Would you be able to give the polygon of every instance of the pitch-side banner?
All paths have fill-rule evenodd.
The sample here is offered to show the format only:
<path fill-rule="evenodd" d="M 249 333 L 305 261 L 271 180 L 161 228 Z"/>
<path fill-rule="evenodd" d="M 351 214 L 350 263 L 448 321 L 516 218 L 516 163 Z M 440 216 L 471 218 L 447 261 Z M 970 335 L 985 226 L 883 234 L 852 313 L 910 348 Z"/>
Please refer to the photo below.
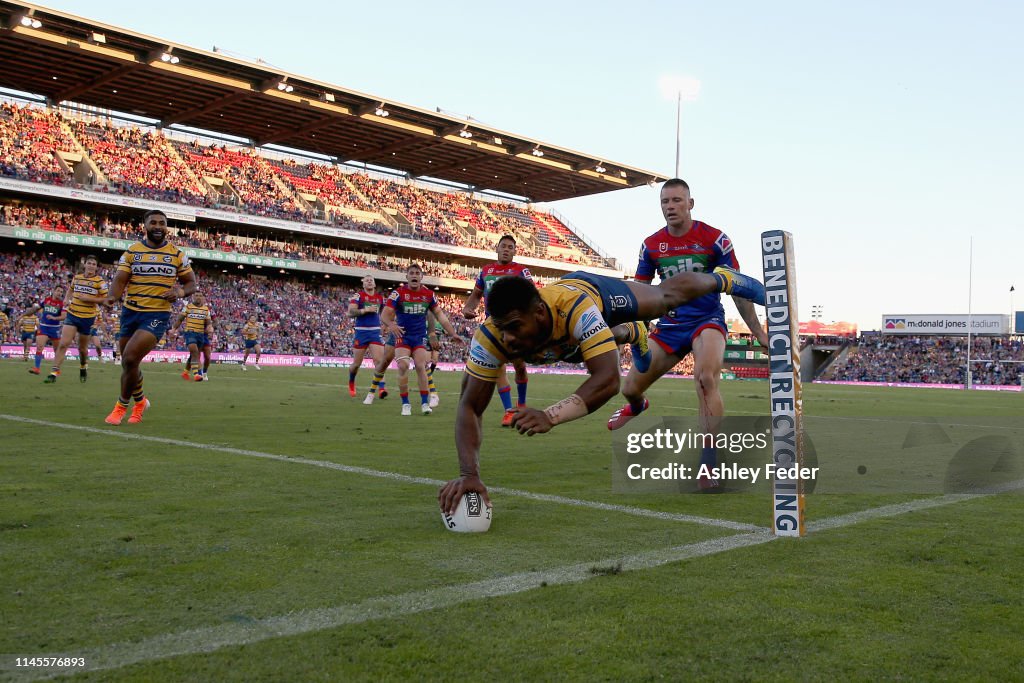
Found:
<path fill-rule="evenodd" d="M 881 330 L 883 334 L 898 335 L 947 335 L 964 336 L 969 332 L 974 335 L 1009 335 L 1009 320 L 1007 315 L 993 314 L 954 315 L 950 314 L 883 314 Z"/>

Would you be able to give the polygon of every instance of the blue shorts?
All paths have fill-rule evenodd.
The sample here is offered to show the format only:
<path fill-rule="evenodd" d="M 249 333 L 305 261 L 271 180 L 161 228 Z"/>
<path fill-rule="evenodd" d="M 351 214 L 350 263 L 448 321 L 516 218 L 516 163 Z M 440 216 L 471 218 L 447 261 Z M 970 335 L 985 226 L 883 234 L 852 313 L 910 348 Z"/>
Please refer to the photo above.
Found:
<path fill-rule="evenodd" d="M 21 339 L 24 343 L 24 341 L 30 341 L 35 339 L 36 333 L 35 331 L 23 331 L 21 334 Z"/>
<path fill-rule="evenodd" d="M 88 318 L 83 318 L 70 314 L 68 314 L 64 320 L 62 325 L 69 325 L 75 327 L 80 334 L 86 336 L 92 335 L 95 320 L 95 316 Z"/>
<path fill-rule="evenodd" d="M 244 348 L 248 350 L 248 349 L 252 349 L 259 345 L 259 339 L 245 339 L 244 342 Z"/>
<path fill-rule="evenodd" d="M 154 335 L 158 342 L 165 333 L 169 323 L 170 311 L 162 312 L 144 312 L 126 308 L 122 308 L 118 339 L 129 338 L 138 330 L 142 330 Z"/>
<path fill-rule="evenodd" d="M 43 335 L 52 340 L 58 340 L 62 334 L 59 326 L 44 326 L 40 325 L 36 331 L 36 335 Z"/>
<path fill-rule="evenodd" d="M 389 333 L 385 342 L 386 347 L 387 346 L 395 347 L 399 344 L 394 333 Z"/>
<path fill-rule="evenodd" d="M 187 346 L 194 344 L 201 349 L 202 348 L 210 345 L 207 335 L 205 333 L 191 332 L 185 332 L 184 337 Z"/>
<path fill-rule="evenodd" d="M 413 352 L 417 349 L 427 349 L 428 344 L 428 340 L 426 336 L 419 337 L 417 342 L 415 337 L 411 337 L 406 335 L 397 340 L 396 348 L 405 348 Z"/>
<path fill-rule="evenodd" d="M 605 322 L 611 327 L 628 322 L 633 322 L 639 319 L 638 306 L 638 301 L 626 282 L 610 277 L 596 275 L 582 271 L 576 271 L 563 276 L 560 280 L 574 279 L 581 280 L 591 285 L 601 295 Z"/>
<path fill-rule="evenodd" d="M 371 330 L 355 330 L 354 349 L 358 350 L 367 348 L 371 345 L 381 345 L 381 337 L 379 328 Z"/>
<path fill-rule="evenodd" d="M 650 340 L 656 343 L 670 355 L 684 356 L 691 351 L 693 339 L 706 329 L 717 329 L 723 336 L 727 338 L 727 327 L 724 317 L 724 312 L 716 312 L 700 319 L 684 323 L 672 322 L 667 324 L 664 318 L 659 320 L 656 328 L 650 335 Z"/>

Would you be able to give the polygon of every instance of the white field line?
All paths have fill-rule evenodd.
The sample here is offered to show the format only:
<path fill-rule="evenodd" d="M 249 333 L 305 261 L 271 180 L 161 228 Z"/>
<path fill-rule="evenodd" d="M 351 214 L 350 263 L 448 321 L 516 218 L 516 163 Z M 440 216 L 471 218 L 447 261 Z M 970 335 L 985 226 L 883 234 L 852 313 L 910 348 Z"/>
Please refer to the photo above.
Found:
<path fill-rule="evenodd" d="M 125 439 L 212 451 L 289 463 L 319 467 L 348 473 L 413 484 L 427 485 L 438 488 L 446 483 L 441 480 L 413 476 L 332 462 L 245 449 L 139 434 L 125 431 L 67 424 L 0 413 L 0 419 L 16 422 L 77 431 Z M 729 529 L 736 531 L 761 531 L 766 528 L 757 525 L 726 520 L 652 510 L 637 507 L 584 500 L 501 487 L 490 487 L 489 492 L 527 499 L 675 522 L 681 522 Z"/>
<path fill-rule="evenodd" d="M 229 623 L 160 635 L 136 642 L 124 642 L 73 654 L 86 660 L 86 667 L 74 671 L 110 670 L 150 661 L 213 652 L 223 648 L 247 645 L 274 638 L 294 636 L 374 620 L 395 618 L 458 605 L 475 600 L 512 595 L 545 586 L 576 584 L 613 571 L 636 571 L 766 543 L 778 539 L 767 530 L 762 530 L 627 556 L 565 566 L 542 571 L 520 573 L 494 579 L 368 599 L 355 603 L 335 607 L 301 611 L 242 623 Z M 950 495 L 886 506 L 823 520 L 811 525 L 814 532 L 843 527 L 874 519 L 896 516 L 919 510 L 949 505 L 994 494 L 995 493 Z M 28 680 L 54 677 L 62 673 L 30 672 Z M 1005 486 L 1003 490 L 1018 490 L 1024 486 L 1024 480 Z"/>

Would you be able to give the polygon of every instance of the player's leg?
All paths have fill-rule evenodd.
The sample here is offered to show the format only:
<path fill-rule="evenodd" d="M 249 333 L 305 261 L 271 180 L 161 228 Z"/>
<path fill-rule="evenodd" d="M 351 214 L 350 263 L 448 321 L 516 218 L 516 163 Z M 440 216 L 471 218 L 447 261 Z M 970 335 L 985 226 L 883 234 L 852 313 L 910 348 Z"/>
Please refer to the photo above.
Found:
<path fill-rule="evenodd" d="M 434 375 L 440 355 L 438 348 L 431 348 L 427 359 L 429 362 L 426 369 L 427 375 L 429 395 L 429 406 L 433 408 L 438 406 L 440 401 L 436 386 L 434 379 Z"/>
<path fill-rule="evenodd" d="M 80 332 L 78 336 L 78 343 L 80 370 L 79 374 L 80 378 L 80 382 L 86 382 L 88 377 L 88 363 L 89 351 L 93 335 Z"/>
<path fill-rule="evenodd" d="M 386 370 L 394 358 L 395 352 L 395 348 L 390 339 L 388 344 L 383 346 L 379 352 L 374 353 L 375 363 L 372 384 L 363 402 L 366 405 L 371 405 L 380 391 L 382 399 L 385 395 L 384 386 L 384 378 Z"/>
<path fill-rule="evenodd" d="M 395 360 L 398 366 L 398 378 L 401 402 L 402 404 L 401 415 L 411 415 L 411 407 L 408 394 L 408 386 L 409 382 L 408 375 L 410 365 L 413 361 L 410 347 L 403 345 L 398 345 L 395 351 Z"/>
<path fill-rule="evenodd" d="M 206 342 L 201 349 L 203 360 L 203 381 L 209 381 L 209 375 L 208 373 L 212 358 L 212 345 Z"/>
<path fill-rule="evenodd" d="M 504 410 L 503 416 L 501 422 L 501 427 L 511 427 L 515 416 L 515 412 L 513 408 L 510 383 L 507 377 L 507 371 L 505 366 L 502 366 L 496 381 L 496 388 Z"/>
<path fill-rule="evenodd" d="M 746 298 L 763 305 L 765 301 L 764 285 L 754 279 L 731 270 L 716 269 L 713 274 L 689 272 L 678 274 L 654 286 L 638 282 L 629 282 L 625 283 L 637 301 L 637 320 L 649 320 L 660 317 L 675 308 L 681 305 L 705 295 L 715 293 L 729 293 Z"/>
<path fill-rule="evenodd" d="M 429 352 L 424 348 L 420 346 L 412 350 L 412 356 L 415 366 L 420 394 L 421 406 L 421 410 L 424 414 L 428 414 L 432 412 L 432 408 L 429 404 L 429 382 L 428 378 L 427 367 L 429 360 Z"/>
<path fill-rule="evenodd" d="M 261 355 L 261 345 L 257 342 L 254 348 L 255 354 L 254 368 L 258 371 L 262 369 L 259 366 Z"/>
<path fill-rule="evenodd" d="M 76 326 L 69 324 L 65 324 L 61 326 L 61 334 L 55 346 L 55 356 L 53 365 L 51 371 L 44 382 L 49 383 L 56 382 L 57 378 L 60 374 L 61 368 L 66 355 L 67 350 L 74 341 L 75 335 L 78 331 Z"/>
<path fill-rule="evenodd" d="M 646 372 L 640 372 L 635 364 L 630 370 L 622 384 L 622 392 L 627 401 L 626 405 L 614 412 L 608 422 L 608 428 L 612 430 L 619 429 L 634 417 L 638 415 L 649 407 L 649 403 L 645 395 L 646 390 L 658 379 L 669 371 L 681 360 L 681 355 L 656 343 L 651 345 L 650 352 L 651 357 L 649 366 Z"/>
<path fill-rule="evenodd" d="M 49 340 L 47 334 L 37 331 L 35 341 L 36 349 L 34 359 L 34 367 L 29 369 L 30 373 L 38 375 L 40 374 L 40 367 L 42 362 L 44 350 Z"/>
<path fill-rule="evenodd" d="M 514 374 L 517 391 L 517 406 L 526 406 L 528 378 L 527 368 L 525 362 L 521 359 L 513 359 Z"/>
<path fill-rule="evenodd" d="M 116 405 L 105 421 L 110 424 L 120 424 L 133 398 L 137 401 L 130 420 L 133 423 L 141 421 L 142 414 L 149 405 L 143 393 L 141 363 L 143 359 L 158 343 L 158 337 L 144 329 L 122 329 L 122 333 L 131 332 L 130 336 L 121 336 L 118 341 L 121 357 L 122 369 L 120 394 Z"/>
<path fill-rule="evenodd" d="M 185 370 L 182 375 L 183 379 L 191 381 L 194 367 L 197 376 L 199 373 L 199 350 L 198 345 L 190 333 L 187 343 L 187 348 L 189 355 L 186 361 Z"/>
<path fill-rule="evenodd" d="M 31 347 L 32 337 L 31 333 L 22 333 L 23 351 L 24 357 L 24 361 L 27 362 L 29 358 L 30 352 Z"/>
<path fill-rule="evenodd" d="M 703 433 L 717 434 L 724 412 L 724 405 L 720 391 L 720 378 L 726 343 L 725 330 L 715 325 L 706 325 L 694 335 L 692 345 L 694 360 L 694 381 L 698 402 L 698 412 Z M 700 465 L 716 466 L 717 462 L 717 454 L 714 447 L 705 447 L 702 451 Z M 718 482 L 710 477 L 698 478 L 698 486 L 703 490 L 712 489 L 718 486 Z"/>
<path fill-rule="evenodd" d="M 353 359 L 348 371 L 348 389 L 350 397 L 356 397 L 356 378 L 365 357 L 367 346 L 363 346 L 357 339 L 353 352 Z M 375 362 L 378 359 L 374 358 Z"/>

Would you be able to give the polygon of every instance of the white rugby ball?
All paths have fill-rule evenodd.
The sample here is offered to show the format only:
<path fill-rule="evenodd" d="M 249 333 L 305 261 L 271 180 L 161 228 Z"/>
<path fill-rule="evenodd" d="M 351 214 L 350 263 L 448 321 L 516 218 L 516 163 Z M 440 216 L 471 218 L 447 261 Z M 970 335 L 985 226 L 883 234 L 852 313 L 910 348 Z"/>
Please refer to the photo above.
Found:
<path fill-rule="evenodd" d="M 485 504 L 482 497 L 476 492 L 468 492 L 463 496 L 453 514 L 442 511 L 442 519 L 446 528 L 453 532 L 472 533 L 486 532 L 490 528 L 492 513 L 492 509 Z"/>

